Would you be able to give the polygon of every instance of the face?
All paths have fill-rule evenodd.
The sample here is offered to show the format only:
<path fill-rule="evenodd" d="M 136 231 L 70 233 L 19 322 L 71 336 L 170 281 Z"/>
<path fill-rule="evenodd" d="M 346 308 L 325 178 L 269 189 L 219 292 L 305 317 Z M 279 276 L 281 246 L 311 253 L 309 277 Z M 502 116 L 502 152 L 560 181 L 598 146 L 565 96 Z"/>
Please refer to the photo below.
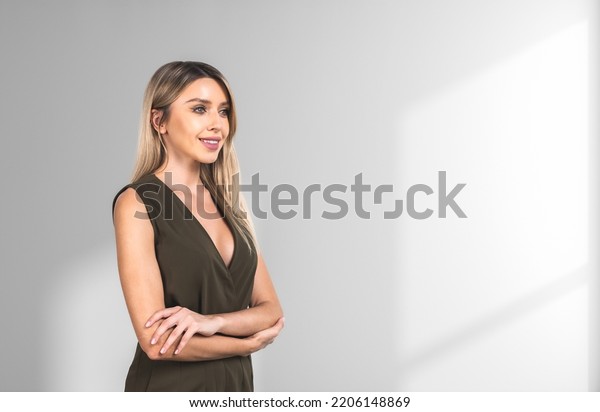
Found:
<path fill-rule="evenodd" d="M 170 106 L 170 112 L 167 120 L 159 125 L 161 113 L 155 109 L 152 113 L 154 126 L 158 127 L 162 135 L 170 157 L 169 161 L 180 161 L 185 162 L 194 161 L 207 164 L 215 162 L 229 132 L 229 104 L 226 95 L 220 85 L 214 79 L 202 78 L 196 80 L 187 86 L 180 95 Z"/>

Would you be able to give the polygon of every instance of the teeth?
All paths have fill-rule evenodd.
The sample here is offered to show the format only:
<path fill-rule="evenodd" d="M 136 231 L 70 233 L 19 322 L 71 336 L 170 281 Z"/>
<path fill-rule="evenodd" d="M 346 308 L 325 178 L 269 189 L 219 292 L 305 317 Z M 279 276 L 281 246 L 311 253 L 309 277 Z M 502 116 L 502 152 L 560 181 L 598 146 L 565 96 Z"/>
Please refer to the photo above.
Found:
<path fill-rule="evenodd" d="M 201 139 L 204 141 L 210 144 L 218 144 L 218 141 L 217 140 L 213 140 Z"/>

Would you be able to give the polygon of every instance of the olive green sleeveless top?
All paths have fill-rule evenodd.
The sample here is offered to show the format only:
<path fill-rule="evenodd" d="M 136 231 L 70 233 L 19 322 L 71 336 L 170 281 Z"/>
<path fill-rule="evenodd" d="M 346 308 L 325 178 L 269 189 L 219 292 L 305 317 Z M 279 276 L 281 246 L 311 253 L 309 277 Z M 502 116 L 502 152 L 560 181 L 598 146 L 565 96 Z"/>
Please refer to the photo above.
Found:
<path fill-rule="evenodd" d="M 183 202 L 165 183 L 152 173 L 119 189 L 113 201 L 113 218 L 116 199 L 125 189 L 133 187 L 144 203 L 154 231 L 154 248 L 162 279 L 166 307 L 181 306 L 202 314 L 224 313 L 242 310 L 249 307 L 257 264 L 256 250 L 249 248 L 229 221 L 225 218 L 234 238 L 234 251 L 229 267 L 225 263 L 208 233 Z M 125 383 L 125 391 L 253 391 L 253 374 L 250 356 L 239 356 L 218 360 L 189 362 L 185 361 L 154 361 L 148 358 L 138 343 Z"/>

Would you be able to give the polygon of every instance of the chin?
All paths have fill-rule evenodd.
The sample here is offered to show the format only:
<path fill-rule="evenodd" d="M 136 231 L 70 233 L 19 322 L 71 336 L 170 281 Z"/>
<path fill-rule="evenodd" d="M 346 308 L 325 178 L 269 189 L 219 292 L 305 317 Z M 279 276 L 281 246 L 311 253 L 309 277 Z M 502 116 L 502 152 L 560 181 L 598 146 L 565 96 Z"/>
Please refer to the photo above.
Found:
<path fill-rule="evenodd" d="M 206 164 L 210 164 L 215 163 L 218 158 L 218 155 L 214 155 L 216 156 L 204 156 L 196 160 L 200 163 Z"/>

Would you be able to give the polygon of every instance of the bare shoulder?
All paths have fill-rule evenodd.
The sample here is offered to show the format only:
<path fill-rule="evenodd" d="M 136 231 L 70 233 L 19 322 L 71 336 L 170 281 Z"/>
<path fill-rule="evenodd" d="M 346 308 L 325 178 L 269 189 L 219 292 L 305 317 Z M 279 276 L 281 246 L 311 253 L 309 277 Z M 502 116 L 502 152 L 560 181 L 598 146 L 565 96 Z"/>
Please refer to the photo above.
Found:
<path fill-rule="evenodd" d="M 151 228 L 151 224 L 149 220 L 147 211 L 144 203 L 134 188 L 129 187 L 120 194 L 116 200 L 114 210 L 114 221 L 115 227 L 128 228 L 132 229 L 132 230 L 145 228 L 146 229 Z"/>
<path fill-rule="evenodd" d="M 154 242 L 155 238 L 153 226 L 146 209 L 146 206 L 134 188 L 129 187 L 115 197 L 114 214 L 114 226 L 116 239 L 117 255 L 119 262 L 120 271 L 126 275 L 137 272 L 143 264 L 148 264 L 154 254 Z"/>
<path fill-rule="evenodd" d="M 142 200 L 134 188 L 130 187 L 120 193 L 116 200 L 114 209 L 115 219 L 118 216 L 124 217 L 122 216 L 132 215 L 138 212 L 137 214 L 143 214 L 147 215 L 145 206 Z"/>

